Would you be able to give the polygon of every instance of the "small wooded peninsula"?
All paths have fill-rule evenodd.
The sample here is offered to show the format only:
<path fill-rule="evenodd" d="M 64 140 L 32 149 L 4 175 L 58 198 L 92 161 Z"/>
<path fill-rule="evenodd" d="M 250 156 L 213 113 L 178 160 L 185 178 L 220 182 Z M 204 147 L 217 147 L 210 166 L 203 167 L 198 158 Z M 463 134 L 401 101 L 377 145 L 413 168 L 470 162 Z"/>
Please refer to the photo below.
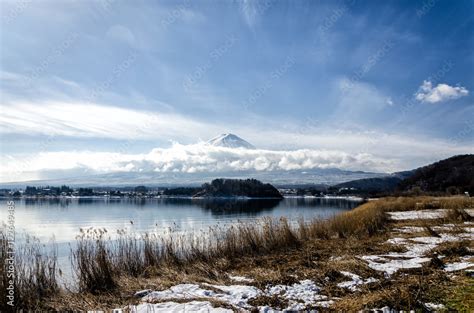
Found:
<path fill-rule="evenodd" d="M 210 183 L 205 183 L 199 188 L 175 188 L 165 190 L 163 195 L 174 196 L 172 195 L 191 196 L 195 198 L 233 197 L 260 198 L 265 198 L 282 199 L 283 197 L 279 191 L 272 185 L 267 183 L 266 184 L 256 179 L 228 179 L 221 178 L 212 180 Z"/>

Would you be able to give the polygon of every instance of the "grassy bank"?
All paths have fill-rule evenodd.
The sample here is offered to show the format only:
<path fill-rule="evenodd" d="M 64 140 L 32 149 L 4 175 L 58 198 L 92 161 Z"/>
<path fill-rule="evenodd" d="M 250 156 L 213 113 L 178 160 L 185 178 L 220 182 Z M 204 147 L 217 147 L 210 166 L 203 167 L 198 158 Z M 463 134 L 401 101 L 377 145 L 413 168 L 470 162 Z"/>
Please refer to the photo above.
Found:
<path fill-rule="evenodd" d="M 324 290 L 329 295 L 340 298 L 334 308 L 343 310 L 389 305 L 399 308 L 414 308 L 422 298 L 447 299 L 444 291 L 457 287 L 458 298 L 463 296 L 463 286 L 448 286 L 438 293 L 429 290 L 432 283 L 445 283 L 440 272 L 432 268 L 422 269 L 426 272 L 413 271 L 409 276 L 393 278 L 389 281 L 382 275 L 368 268 L 356 255 L 388 252 L 383 242 L 387 241 L 391 229 L 402 222 L 390 221 L 386 212 L 397 211 L 446 209 L 449 213 L 441 220 L 434 220 L 429 223 L 458 223 L 470 219 L 463 209 L 474 207 L 474 200 L 459 197 L 447 198 L 418 197 L 414 198 L 388 198 L 366 203 L 353 210 L 335 216 L 327 220 L 301 221 L 295 225 L 284 219 L 277 220 L 265 218 L 255 223 L 240 223 L 224 229 L 211 227 L 206 233 L 192 234 L 171 234 L 166 236 L 147 234 L 140 236 L 119 231 L 117 240 L 112 240 L 107 230 L 83 230 L 78 238 L 77 247 L 72 253 L 72 262 L 80 290 L 78 294 L 58 288 L 56 261 L 55 255 L 45 254 L 37 242 L 18 254 L 16 286 L 17 308 L 34 309 L 108 309 L 138 302 L 133 296 L 134 291 L 142 289 L 163 289 L 182 282 L 230 283 L 228 272 L 255 278 L 254 285 L 261 288 L 274 283 L 290 284 L 302 278 L 308 278 L 325 285 Z M 340 272 L 346 270 L 365 276 L 369 275 L 379 279 L 379 285 L 356 297 L 345 294 L 336 284 L 342 280 Z M 256 305 L 272 303 L 283 306 L 282 299 L 257 298 L 251 301 Z M 0 232 L 0 260 L 5 262 L 6 244 L 5 232 Z M 3 271 L 1 291 L 7 283 Z M 433 231 L 425 221 L 426 232 Z M 460 251 L 447 246 L 446 251 Z"/>

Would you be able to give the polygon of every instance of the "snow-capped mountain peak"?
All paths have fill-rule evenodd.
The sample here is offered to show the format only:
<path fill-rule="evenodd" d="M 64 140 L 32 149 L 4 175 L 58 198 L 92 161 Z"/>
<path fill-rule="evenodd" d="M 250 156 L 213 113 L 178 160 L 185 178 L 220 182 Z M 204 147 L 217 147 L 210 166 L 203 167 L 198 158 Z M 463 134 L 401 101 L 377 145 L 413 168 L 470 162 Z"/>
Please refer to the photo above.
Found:
<path fill-rule="evenodd" d="M 235 148 L 256 149 L 254 146 L 245 140 L 231 133 L 225 133 L 211 139 L 207 142 L 210 145 L 222 147 L 233 148 Z"/>

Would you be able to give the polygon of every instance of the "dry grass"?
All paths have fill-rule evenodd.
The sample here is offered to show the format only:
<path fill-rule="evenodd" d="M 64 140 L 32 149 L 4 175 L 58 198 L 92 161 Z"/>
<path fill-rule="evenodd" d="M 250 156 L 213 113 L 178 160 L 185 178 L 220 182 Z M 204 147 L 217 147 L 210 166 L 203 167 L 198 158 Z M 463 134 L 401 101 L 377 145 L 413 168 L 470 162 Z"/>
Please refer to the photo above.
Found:
<path fill-rule="evenodd" d="M 111 250 L 103 236 L 105 232 L 102 230 L 88 230 L 84 232 L 81 231 L 77 247 L 72 253 L 73 268 L 77 276 L 80 290 L 95 293 L 102 291 L 109 291 L 115 289 L 117 285 L 115 279 L 115 274 L 113 270 L 113 262 L 111 258 L 112 254 Z M 128 261 L 124 257 L 123 261 Z M 124 251 L 119 252 L 124 254 Z"/>
<path fill-rule="evenodd" d="M 78 239 L 77 249 L 73 253 L 73 264 L 78 276 L 81 290 L 96 293 L 102 290 L 113 290 L 116 286 L 116 278 L 123 275 L 137 277 L 144 277 L 149 276 L 166 267 L 196 269 L 196 264 L 205 264 L 204 268 L 213 268 L 218 260 L 231 260 L 245 256 L 256 256 L 269 255 L 291 249 L 300 249 L 306 241 L 318 239 L 343 238 L 366 238 L 383 231 L 387 221 L 386 215 L 373 203 L 368 203 L 352 211 L 338 215 L 324 221 L 317 220 L 307 223 L 300 221 L 298 225 L 291 225 L 286 218 L 277 219 L 265 218 L 255 223 L 239 223 L 224 229 L 212 228 L 204 236 L 196 236 L 192 234 L 172 234 L 160 236 L 146 234 L 138 238 L 134 235 L 119 231 L 117 240 L 109 240 L 105 230 L 86 230 Z M 208 271 L 207 276 L 214 277 L 212 271 Z"/>
<path fill-rule="evenodd" d="M 12 254 L 8 242 L 7 232 L 5 227 L 0 227 L 0 263 L 1 261 L 0 296 L 2 299 L 0 306 L 0 311 L 12 311 L 12 306 L 8 305 L 7 301 L 7 296 L 9 292 L 10 280 L 13 280 L 14 292 L 14 304 L 15 310 L 19 308 L 27 310 L 38 310 L 46 300 L 56 295 L 59 291 L 59 285 L 57 279 L 57 260 L 55 248 L 51 251 L 46 251 L 36 238 L 26 237 L 26 243 L 19 245 L 15 245 L 14 254 L 15 274 L 12 278 L 8 274 L 8 264 L 7 260 Z"/>

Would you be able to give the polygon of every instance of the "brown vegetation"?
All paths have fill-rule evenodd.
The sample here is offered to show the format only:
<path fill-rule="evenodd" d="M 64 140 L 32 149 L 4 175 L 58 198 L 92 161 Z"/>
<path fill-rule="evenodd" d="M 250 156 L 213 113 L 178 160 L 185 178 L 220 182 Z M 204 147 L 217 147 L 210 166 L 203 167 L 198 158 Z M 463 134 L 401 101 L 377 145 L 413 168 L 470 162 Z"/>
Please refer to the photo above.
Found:
<path fill-rule="evenodd" d="M 58 292 L 59 288 L 56 275 L 57 273 L 57 262 L 56 251 L 46 251 L 36 239 L 28 237 L 25 244 L 13 247 L 9 247 L 7 233 L 4 226 L 0 228 L 0 260 L 1 264 L 0 269 L 0 296 L 2 300 L 0 306 L 0 312 L 14 311 L 13 307 L 9 305 L 7 295 L 9 294 L 10 280 L 13 280 L 14 292 L 14 308 L 36 308 L 53 296 Z M 9 263 L 7 259 L 14 256 L 15 265 L 14 276 L 8 275 Z"/>
<path fill-rule="evenodd" d="M 47 306 L 62 310 L 69 309 L 105 309 L 133 303 L 133 291 L 141 289 L 162 289 L 178 283 L 192 281 L 230 283 L 227 273 L 233 272 L 255 278 L 255 285 L 261 288 L 270 283 L 290 283 L 295 281 L 294 277 L 311 279 L 324 285 L 324 293 L 342 298 L 336 305 L 335 309 L 350 310 L 389 305 L 395 308 L 417 308 L 422 299 L 447 297 L 443 292 L 435 293 L 429 289 L 434 284 L 445 284 L 448 291 L 455 286 L 444 277 L 439 269 L 428 267 L 388 282 L 381 274 L 370 269 L 356 256 L 368 253 L 384 253 L 384 244 L 389 234 L 387 230 L 407 223 L 390 221 L 385 213 L 389 211 L 397 211 L 427 209 L 447 209 L 451 211 L 445 219 L 421 225 L 434 232 L 430 226 L 440 223 L 464 221 L 471 218 L 463 209 L 474 208 L 474 200 L 459 197 L 445 198 L 418 197 L 414 198 L 387 198 L 366 203 L 351 211 L 337 215 L 327 220 L 303 221 L 292 223 L 283 218 L 278 220 L 266 218 L 254 223 L 239 223 L 227 228 L 211 228 L 208 232 L 197 234 L 173 234 L 160 236 L 149 234 L 139 236 L 122 232 L 112 236 L 105 230 L 84 230 L 78 238 L 77 246 L 72 253 L 72 264 L 77 276 L 81 294 L 65 292 L 58 293 L 58 284 L 56 280 L 56 260 L 54 255 L 49 258 L 35 249 L 25 250 L 23 257 L 18 260 L 17 294 L 21 308 L 34 309 Z M 348 295 L 335 285 L 342 279 L 338 273 L 342 270 L 348 270 L 365 277 L 379 277 L 380 283 L 364 286 L 364 294 Z M 466 249 L 455 245 L 443 247 L 443 253 L 456 255 Z M 5 255 L 5 237 L 0 237 L 0 258 Z M 255 303 L 276 303 L 279 299 L 253 299 Z M 5 277 L 3 273 L 1 290 L 5 290 Z M 30 262 L 29 257 L 35 256 L 35 262 Z"/>

